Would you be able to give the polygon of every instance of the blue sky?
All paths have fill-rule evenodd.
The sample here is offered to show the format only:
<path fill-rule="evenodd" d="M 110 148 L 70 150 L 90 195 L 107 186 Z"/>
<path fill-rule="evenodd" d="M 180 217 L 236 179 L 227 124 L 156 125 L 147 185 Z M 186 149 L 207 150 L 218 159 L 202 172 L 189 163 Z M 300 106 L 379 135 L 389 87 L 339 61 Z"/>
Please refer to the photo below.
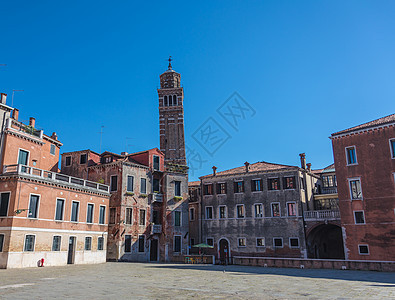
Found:
<path fill-rule="evenodd" d="M 181 73 L 184 90 L 185 132 L 188 147 L 201 156 L 201 166 L 195 159 L 192 180 L 211 171 L 211 166 L 216 165 L 219 171 L 249 162 L 263 161 L 299 165 L 299 153 L 306 152 L 307 160 L 316 168 L 324 167 L 334 161 L 329 136 L 334 132 L 394 113 L 395 83 L 395 1 L 202 1 L 191 3 L 184 1 L 1 1 L 0 52 L 0 68 L 0 91 L 9 94 L 9 105 L 13 89 L 21 89 L 25 92 L 15 92 L 14 106 L 20 109 L 20 120 L 27 120 L 31 116 L 36 117 L 36 124 L 48 134 L 55 130 L 64 145 L 61 152 L 85 149 L 99 151 L 100 127 L 104 126 L 102 150 L 133 152 L 159 146 L 159 130 L 157 88 L 159 84 L 159 75 L 167 69 L 167 56 L 172 55 L 174 69 Z M 211 156 L 191 136 L 211 116 L 231 137 Z M 235 91 L 254 109 L 255 113 L 240 121 L 236 131 L 216 111 Z"/>

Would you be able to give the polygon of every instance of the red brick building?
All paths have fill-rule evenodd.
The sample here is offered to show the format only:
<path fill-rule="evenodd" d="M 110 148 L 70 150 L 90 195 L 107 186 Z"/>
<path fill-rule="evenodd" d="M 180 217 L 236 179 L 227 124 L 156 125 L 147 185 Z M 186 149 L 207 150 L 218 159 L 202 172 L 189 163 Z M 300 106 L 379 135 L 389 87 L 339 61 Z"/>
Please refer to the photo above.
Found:
<path fill-rule="evenodd" d="M 395 134 L 395 114 L 388 116 L 332 134 L 331 138 L 332 142 L 337 180 L 337 185 L 342 228 L 345 245 L 345 258 L 352 260 L 370 260 L 395 261 Z"/>

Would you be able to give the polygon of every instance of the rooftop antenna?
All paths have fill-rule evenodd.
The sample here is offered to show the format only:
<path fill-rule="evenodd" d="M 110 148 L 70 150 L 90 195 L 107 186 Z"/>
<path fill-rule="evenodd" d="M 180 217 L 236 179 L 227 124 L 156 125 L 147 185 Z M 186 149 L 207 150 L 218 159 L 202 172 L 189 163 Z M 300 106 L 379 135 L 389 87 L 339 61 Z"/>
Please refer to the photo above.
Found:
<path fill-rule="evenodd" d="M 102 124 L 101 129 L 100 133 L 99 131 L 100 137 L 100 146 L 99 150 L 100 148 L 99 152 L 101 155 L 102 151 L 101 153 L 102 149 L 102 136 L 104 132 L 103 131 L 104 126 Z"/>
<path fill-rule="evenodd" d="M 126 137 L 125 140 L 126 138 L 126 152 L 130 153 L 129 152 L 128 148 L 129 150 L 129 146 L 135 146 L 132 144 L 128 144 L 128 140 L 133 140 L 133 138 Z"/>
<path fill-rule="evenodd" d="M 171 56 L 169 56 L 168 62 L 169 60 L 168 70 L 171 70 L 172 68 L 171 61 L 173 60 Z"/>
<path fill-rule="evenodd" d="M 12 100 L 11 107 L 13 107 L 14 95 L 15 92 L 22 92 L 25 90 L 12 90 Z"/>

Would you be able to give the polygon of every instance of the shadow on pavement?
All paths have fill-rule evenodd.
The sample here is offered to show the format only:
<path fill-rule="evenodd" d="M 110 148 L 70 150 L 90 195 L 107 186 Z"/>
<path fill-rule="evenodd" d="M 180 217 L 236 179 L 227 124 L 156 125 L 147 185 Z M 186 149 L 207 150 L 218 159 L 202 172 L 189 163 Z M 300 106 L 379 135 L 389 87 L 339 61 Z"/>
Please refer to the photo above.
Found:
<path fill-rule="evenodd" d="M 224 270 L 233 276 L 248 275 L 276 275 L 294 277 L 299 277 L 319 279 L 346 280 L 347 281 L 375 282 L 380 283 L 388 283 L 388 285 L 374 285 L 372 286 L 395 287 L 395 273 L 370 271 L 344 270 L 322 269 L 270 268 L 246 266 L 230 265 L 226 266 L 216 265 L 198 265 L 176 264 L 168 265 L 170 264 L 156 264 L 154 265 L 146 266 L 149 268 L 191 270 L 212 271 L 223 272 Z"/>

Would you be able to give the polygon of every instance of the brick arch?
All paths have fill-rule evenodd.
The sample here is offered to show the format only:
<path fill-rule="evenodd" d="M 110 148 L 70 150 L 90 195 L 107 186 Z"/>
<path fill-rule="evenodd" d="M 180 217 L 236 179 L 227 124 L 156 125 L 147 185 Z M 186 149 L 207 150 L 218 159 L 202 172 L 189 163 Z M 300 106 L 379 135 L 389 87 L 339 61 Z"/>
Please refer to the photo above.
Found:
<path fill-rule="evenodd" d="M 309 258 L 326 259 L 344 259 L 344 247 L 343 242 L 342 231 L 340 226 L 334 222 L 327 222 L 326 224 L 324 223 L 318 224 L 310 229 L 310 230 L 307 234 L 307 249 Z"/>

